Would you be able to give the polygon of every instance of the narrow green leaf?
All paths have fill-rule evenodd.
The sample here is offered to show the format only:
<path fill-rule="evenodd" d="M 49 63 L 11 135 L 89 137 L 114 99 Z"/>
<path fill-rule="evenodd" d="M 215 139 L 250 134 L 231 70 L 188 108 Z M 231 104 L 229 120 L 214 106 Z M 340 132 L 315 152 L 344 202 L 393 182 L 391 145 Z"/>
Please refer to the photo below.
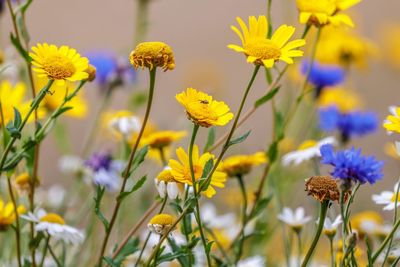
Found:
<path fill-rule="evenodd" d="M 188 256 L 187 255 L 187 253 L 183 251 L 180 251 L 176 253 L 167 253 L 158 257 L 157 264 L 159 264 L 165 262 L 169 262 L 174 260 L 180 257 Z"/>
<path fill-rule="evenodd" d="M 15 128 L 19 128 L 22 122 L 22 119 L 21 114 L 17 108 L 13 107 L 14 111 L 14 120 L 13 125 L 14 123 Z"/>
<path fill-rule="evenodd" d="M 205 152 L 209 150 L 214 144 L 216 135 L 216 131 L 214 127 L 211 127 L 208 132 L 207 140 L 205 146 L 203 150 Z"/>
<path fill-rule="evenodd" d="M 10 38 L 11 42 L 18 52 L 27 62 L 31 62 L 32 60 L 32 59 L 29 55 L 27 51 L 25 51 L 25 50 L 21 44 L 15 36 L 11 33 L 10 34 Z"/>
<path fill-rule="evenodd" d="M 109 265 L 109 266 L 114 267 L 120 267 L 120 264 L 118 264 L 110 257 L 103 257 L 103 261 Z"/>
<path fill-rule="evenodd" d="M 127 257 L 132 254 L 139 250 L 139 241 L 136 237 L 135 239 L 130 239 L 124 246 L 114 259 L 114 263 L 120 266 L 122 263 L 126 258 Z"/>
<path fill-rule="evenodd" d="M 65 106 L 67 107 L 64 107 L 60 109 L 55 113 L 51 116 L 54 118 L 57 118 L 58 117 L 64 113 L 74 108 L 70 106 Z"/>
<path fill-rule="evenodd" d="M 254 210 L 253 214 L 251 214 L 251 218 L 253 218 L 259 215 L 268 205 L 272 199 L 272 195 L 269 196 L 261 199 L 257 202 L 255 207 Z"/>
<path fill-rule="evenodd" d="M 95 204 L 95 213 L 96 215 L 102 223 L 107 233 L 109 228 L 109 223 L 108 221 L 103 214 L 100 208 L 102 198 L 103 198 L 105 192 L 105 188 L 100 186 L 97 186 L 96 195 L 94 198 Z"/>
<path fill-rule="evenodd" d="M 147 178 L 146 174 L 145 176 L 144 176 L 136 182 L 134 186 L 133 186 L 131 190 L 123 192 L 117 197 L 118 201 L 122 201 L 123 199 L 131 194 L 136 191 L 140 189 L 144 184 Z"/>
<path fill-rule="evenodd" d="M 21 138 L 21 132 L 16 128 L 12 122 L 9 122 L 6 127 L 6 128 L 10 134 L 11 136 L 11 137 L 19 139 Z"/>
<path fill-rule="evenodd" d="M 144 161 L 145 157 L 147 154 L 148 150 L 148 146 L 147 145 L 142 148 L 141 148 L 135 157 L 132 164 L 131 173 L 133 173 L 140 165 Z"/>
<path fill-rule="evenodd" d="M 278 92 L 280 88 L 280 86 L 277 87 L 272 89 L 268 92 L 268 93 L 257 100 L 256 101 L 254 105 L 257 108 L 262 105 L 264 104 L 273 98 Z"/>
<path fill-rule="evenodd" d="M 250 129 L 248 132 L 237 138 L 232 140 L 228 143 L 228 147 L 234 145 L 241 143 L 246 140 L 249 135 L 250 135 L 251 131 Z"/>

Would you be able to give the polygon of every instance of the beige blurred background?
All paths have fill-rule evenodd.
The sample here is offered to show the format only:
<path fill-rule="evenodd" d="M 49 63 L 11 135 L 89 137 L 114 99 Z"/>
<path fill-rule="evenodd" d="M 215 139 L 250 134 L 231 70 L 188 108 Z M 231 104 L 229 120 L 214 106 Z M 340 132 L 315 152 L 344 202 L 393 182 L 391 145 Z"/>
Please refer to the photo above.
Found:
<path fill-rule="evenodd" d="M 156 94 L 152 118 L 162 129 L 179 129 L 188 125 L 181 108 L 174 99 L 175 94 L 190 86 L 209 92 L 228 103 L 235 112 L 243 90 L 253 69 L 252 65 L 245 63 L 244 57 L 226 48 L 226 44 L 239 42 L 238 38 L 230 29 L 230 25 L 235 24 L 235 16 L 245 18 L 251 15 L 266 14 L 266 1 L 254 0 L 155 0 L 150 4 L 149 30 L 146 40 L 163 41 L 171 45 L 174 50 L 176 58 L 176 70 L 165 73 L 159 72 L 157 79 Z M 35 0 L 27 17 L 32 43 L 41 42 L 69 45 L 83 52 L 99 49 L 111 49 L 126 57 L 134 46 L 133 37 L 136 12 L 136 0 Z M 383 60 L 373 60 L 369 70 L 353 71 L 349 84 L 364 96 L 365 108 L 378 112 L 381 120 L 388 114 L 387 107 L 391 105 L 400 104 L 400 71 L 389 67 Z M 381 45 L 380 29 L 388 23 L 400 23 L 400 2 L 396 0 L 365 0 L 352 11 L 359 31 L 378 45 Z M 390 188 L 400 173 L 399 162 L 384 155 L 383 148 L 385 143 L 396 138 L 387 136 L 380 128 L 378 133 L 358 140 L 354 144 L 363 148 L 364 153 L 373 153 L 386 162 L 385 171 L 385 182 L 378 183 L 373 191 L 377 192 L 384 188 Z M 254 128 L 250 137 L 237 151 L 250 152 L 263 148 L 270 139 L 270 109 L 263 106 L 243 128 Z M 73 152 L 79 153 L 86 131 L 101 99 L 94 86 L 87 86 L 85 94 L 90 103 L 90 116 L 84 120 L 63 119 L 68 122 L 69 132 L 73 137 Z M 53 138 L 44 143 L 40 167 L 40 174 L 48 184 L 61 178 L 56 167 L 59 156 Z M 275 27 L 281 23 L 297 25 L 297 13 L 293 0 L 273 0 L 273 19 Z M 126 96 L 132 92 L 133 88 L 125 88 L 118 91 L 113 102 L 114 108 L 125 108 Z M 250 97 L 248 104 L 261 95 L 266 88 L 263 75 L 259 75 Z M 2 19 L 2 46 L 8 43 L 8 34 L 11 29 L 10 19 L 6 14 Z M 147 88 L 147 72 L 139 72 L 138 88 Z M 99 150 L 112 146 L 104 141 L 98 144 Z M 369 196 L 371 190 L 371 186 L 364 186 L 362 193 Z M 298 37 L 303 30 L 303 26 L 299 26 L 296 33 Z"/>

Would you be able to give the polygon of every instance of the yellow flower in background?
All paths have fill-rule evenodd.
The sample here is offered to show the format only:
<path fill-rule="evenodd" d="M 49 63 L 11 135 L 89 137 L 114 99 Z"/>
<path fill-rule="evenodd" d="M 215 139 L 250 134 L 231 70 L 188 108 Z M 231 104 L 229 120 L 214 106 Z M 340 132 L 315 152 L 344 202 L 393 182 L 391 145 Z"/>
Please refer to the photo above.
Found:
<path fill-rule="evenodd" d="M 32 52 L 28 53 L 33 60 L 32 61 L 33 69 L 39 77 L 45 77 L 51 80 L 55 80 L 56 84 L 61 86 L 65 85 L 65 81 L 80 81 L 88 78 L 88 74 L 86 71 L 88 68 L 89 62 L 87 58 L 83 57 L 74 49 L 67 46 L 62 46 L 59 48 L 54 45 L 50 45 L 46 43 L 40 44 L 31 48 Z"/>
<path fill-rule="evenodd" d="M 24 99 L 26 95 L 26 88 L 25 84 L 20 82 L 13 86 L 10 82 L 5 80 L 0 83 L 0 98 L 4 120 L 2 124 L 6 125 L 14 119 L 14 107 L 19 110 L 23 119 L 27 114 L 30 108 L 31 101 L 25 101 Z M 38 117 L 43 118 L 46 112 L 44 108 L 38 108 Z M 34 118 L 33 112 L 29 118 L 28 122 L 32 122 Z M 1 122 L 1 116 L 0 119 Z"/>
<path fill-rule="evenodd" d="M 351 65 L 355 65 L 360 68 L 366 68 L 369 58 L 377 57 L 379 53 L 376 46 L 371 41 L 359 36 L 356 32 L 346 29 L 330 27 L 326 27 L 322 32 L 316 53 L 316 58 L 320 63 L 333 64 L 337 64 L 346 67 L 350 67 Z"/>
<path fill-rule="evenodd" d="M 304 52 L 296 49 L 305 45 L 305 40 L 299 39 L 288 42 L 288 41 L 293 35 L 295 31 L 295 27 L 284 25 L 280 26 L 275 32 L 270 39 L 267 38 L 268 32 L 268 23 L 265 16 L 259 16 L 258 19 L 254 16 L 249 16 L 249 28 L 241 18 L 237 17 L 237 21 L 240 26 L 242 33 L 236 26 L 231 26 L 231 29 L 238 35 L 242 42 L 242 46 L 231 44 L 227 47 L 237 52 L 244 53 L 247 57 L 247 62 L 256 64 L 257 65 L 263 65 L 267 68 L 272 68 L 275 62 L 281 60 L 289 64 L 293 64 L 293 57 L 302 57 Z"/>
<path fill-rule="evenodd" d="M 400 160 L 400 156 L 397 148 L 395 143 L 390 142 L 386 142 L 384 146 L 384 151 L 386 155 L 392 157 L 393 159 Z"/>
<path fill-rule="evenodd" d="M 379 229 L 379 227 L 383 225 L 384 221 L 381 215 L 378 213 L 374 211 L 364 211 L 358 213 L 354 215 L 350 218 L 350 222 L 352 230 L 356 230 L 360 237 L 361 238 L 363 238 L 365 234 L 372 234 L 376 233 Z"/>
<path fill-rule="evenodd" d="M 319 98 L 317 103 L 320 108 L 328 107 L 333 106 L 337 107 L 341 112 L 345 113 L 359 109 L 361 105 L 361 101 L 358 95 L 353 91 L 349 90 L 339 87 L 333 88 L 325 88 Z"/>
<path fill-rule="evenodd" d="M 391 106 L 389 109 L 391 115 L 388 115 L 385 120 L 383 124 L 383 127 L 390 133 L 394 132 L 399 133 L 400 133 L 400 107 L 395 106 Z"/>
<path fill-rule="evenodd" d="M 233 113 L 231 113 L 229 108 L 224 102 L 220 101 L 213 100 L 212 96 L 189 87 L 186 91 L 176 95 L 177 100 L 186 110 L 189 119 L 193 121 L 196 124 L 203 127 L 218 126 L 223 126 L 227 124 L 233 117 Z"/>
<path fill-rule="evenodd" d="M 182 147 L 181 147 L 176 150 L 176 154 L 179 160 L 179 161 L 173 159 L 169 160 L 169 167 L 171 168 L 171 172 L 174 177 L 176 181 L 187 184 L 191 186 L 193 185 L 189 162 L 189 157 Z M 199 154 L 199 149 L 196 144 L 193 148 L 193 164 L 195 180 L 197 181 L 202 178 L 203 171 L 206 164 L 210 159 L 214 159 L 213 155 L 209 153 Z M 212 175 L 210 184 L 206 190 L 202 192 L 206 197 L 211 198 L 216 192 L 215 187 L 224 188 L 227 176 L 224 172 L 217 170 Z"/>
<path fill-rule="evenodd" d="M 358 246 L 357 245 L 354 249 L 354 256 L 356 260 L 357 263 L 361 266 L 367 266 L 366 258 L 365 260 L 364 257 L 364 253 L 362 249 Z M 341 261 L 342 263 L 343 255 L 343 243 L 342 239 L 339 239 L 336 245 L 336 262 L 340 263 Z"/>
<path fill-rule="evenodd" d="M 174 55 L 172 50 L 170 46 L 162 42 L 144 42 L 137 45 L 136 47 L 131 53 L 129 58 L 131 63 L 135 69 L 140 68 L 144 69 L 146 67 L 152 70 L 153 68 L 160 67 L 165 71 L 169 70 L 173 70 L 175 67 Z"/>
<path fill-rule="evenodd" d="M 299 22 L 303 24 L 312 24 L 317 26 L 321 26 L 329 24 L 336 26 L 343 24 L 351 27 L 355 27 L 350 17 L 347 15 L 339 13 L 340 11 L 345 10 L 361 2 L 361 0 L 296 0 L 297 7 L 299 11 Z"/>
<path fill-rule="evenodd" d="M 58 108 L 64 100 L 65 96 L 74 91 L 76 87 L 76 84 L 67 82 L 62 84 L 58 83 L 53 84 L 50 90 L 51 94 L 46 95 L 43 102 L 45 107 L 49 110 L 52 111 Z M 85 118 L 87 114 L 88 110 L 88 104 L 84 96 L 82 88 L 77 95 L 68 102 L 66 106 L 73 108 L 64 113 L 64 115 L 75 118 Z M 47 78 L 35 77 L 35 85 L 37 92 L 47 84 Z"/>
<path fill-rule="evenodd" d="M 1 198 L 0 201 L 0 231 L 4 231 L 5 230 L 11 225 L 15 222 L 16 219 L 14 206 L 12 202 L 5 203 Z M 24 206 L 20 204 L 17 208 L 17 214 L 21 214 L 25 212 L 26 210 Z"/>
<path fill-rule="evenodd" d="M 400 24 L 394 24 L 392 25 L 383 25 L 381 31 L 382 31 L 381 36 L 380 36 L 383 41 L 383 47 L 382 51 L 384 54 L 385 59 L 390 63 L 393 67 L 400 68 Z"/>
<path fill-rule="evenodd" d="M 146 137 L 143 138 L 142 143 L 145 145 L 149 145 L 150 148 L 155 149 L 162 149 L 165 147 L 169 146 L 172 142 L 180 140 L 182 137 L 186 136 L 187 133 L 184 131 L 157 131 L 153 133 L 151 133 Z"/>
<path fill-rule="evenodd" d="M 266 156 L 264 152 L 257 152 L 257 153 L 250 155 L 237 155 L 226 158 L 222 164 L 220 166 L 220 170 L 226 173 L 230 177 L 234 177 L 247 174 L 251 171 L 252 167 L 257 166 L 263 164 L 267 162 L 267 160 Z"/>

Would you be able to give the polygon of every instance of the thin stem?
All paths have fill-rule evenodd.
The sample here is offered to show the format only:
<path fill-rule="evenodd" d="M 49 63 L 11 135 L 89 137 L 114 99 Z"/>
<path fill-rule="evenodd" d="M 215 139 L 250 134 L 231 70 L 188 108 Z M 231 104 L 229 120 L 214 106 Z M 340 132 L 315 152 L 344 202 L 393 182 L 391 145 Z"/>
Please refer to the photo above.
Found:
<path fill-rule="evenodd" d="M 61 267 L 63 266 L 59 261 L 56 255 L 50 245 L 49 244 L 48 249 L 51 255 L 57 266 L 57 267 Z"/>
<path fill-rule="evenodd" d="M 163 166 L 167 166 L 168 164 L 165 154 L 164 148 L 160 147 L 159 150 L 160 158 L 163 165 Z"/>
<path fill-rule="evenodd" d="M 17 258 L 18 266 L 20 267 L 22 266 L 21 257 L 21 245 L 20 230 L 20 226 L 18 210 L 16 209 L 18 209 L 15 196 L 13 191 L 11 181 L 9 176 L 7 176 L 7 181 L 10 198 L 12 202 L 15 216 L 15 221 L 16 225 L 15 229 L 16 243 L 17 254 L 18 260 Z"/>
<path fill-rule="evenodd" d="M 385 247 L 388 243 L 393 237 L 397 229 L 400 225 L 400 220 L 398 220 L 387 237 L 386 237 L 382 243 L 379 247 L 378 249 L 373 255 L 371 259 L 372 263 L 374 263 L 377 259 L 380 254 L 384 249 Z"/>
<path fill-rule="evenodd" d="M 150 113 L 153 99 L 155 84 L 156 72 L 156 68 L 153 68 L 150 72 L 150 81 L 148 101 L 145 114 L 141 128 L 135 143 L 130 154 L 126 169 L 124 170 L 122 186 L 121 185 L 120 193 L 124 193 L 127 181 L 130 175 L 130 172 L 134 158 L 145 129 Z M 109 225 L 109 226 L 102 244 L 100 254 L 98 260 L 98 266 L 102 267 L 102 259 L 106 249 L 110 235 L 112 231 L 121 205 L 121 201 L 117 199 Z"/>
<path fill-rule="evenodd" d="M 48 235 L 47 239 L 46 237 L 46 242 L 44 247 L 43 248 L 42 254 L 42 258 L 39 266 L 43 267 L 45 260 L 49 245 L 50 237 L 52 236 Z"/>
<path fill-rule="evenodd" d="M 149 0 L 139 0 L 138 3 L 137 11 L 136 16 L 136 26 L 134 38 L 134 45 L 144 41 L 147 32 L 148 18 L 148 10 Z"/>
<path fill-rule="evenodd" d="M 297 241 L 297 266 L 300 266 L 301 262 L 302 250 L 302 245 L 301 234 L 301 230 L 296 230 L 295 233 L 296 233 Z"/>
<path fill-rule="evenodd" d="M 333 236 L 329 236 L 331 237 L 327 237 L 329 238 L 330 248 L 330 253 L 331 267 L 335 267 L 336 265 L 335 261 L 334 248 L 333 241 L 334 237 Z"/>
<path fill-rule="evenodd" d="M 314 251 L 319 240 L 321 233 L 323 229 L 324 223 L 326 217 L 327 211 L 329 205 L 329 201 L 325 200 L 327 201 L 325 201 L 321 203 L 319 220 L 318 225 L 318 227 L 311 245 L 305 257 L 301 266 L 304 267 L 306 267 L 308 263 L 311 258 Z"/>
<path fill-rule="evenodd" d="M 241 227 L 239 243 L 238 248 L 238 252 L 236 256 L 235 263 L 237 264 L 241 257 L 243 252 L 243 248 L 245 237 L 245 227 L 247 223 L 247 208 L 248 204 L 247 199 L 247 194 L 245 186 L 242 175 L 238 175 L 237 178 L 241 192 L 243 201 L 242 212 L 242 227 Z"/>
<path fill-rule="evenodd" d="M 345 200 L 345 194 L 344 190 L 340 190 L 340 198 L 339 202 L 340 206 L 340 211 L 343 222 L 342 225 L 342 250 L 343 254 L 345 253 L 346 249 L 346 239 L 348 231 L 347 226 L 348 228 L 346 217 L 345 206 L 344 208 Z"/>
<path fill-rule="evenodd" d="M 195 201 L 196 207 L 195 212 L 196 212 L 195 216 L 198 226 L 204 250 L 204 251 L 206 255 L 208 266 L 211 266 L 211 259 L 209 253 L 207 249 L 207 240 L 206 240 L 202 224 L 200 211 L 200 207 L 198 198 L 197 185 L 193 163 L 193 149 L 198 130 L 199 130 L 199 125 L 195 124 L 194 124 L 188 152 L 189 154 L 189 163 L 190 169 L 193 188 L 194 193 L 195 197 Z"/>
<path fill-rule="evenodd" d="M 205 226 L 205 230 L 210 234 L 217 246 L 222 255 L 226 260 L 228 264 L 229 267 L 230 265 L 231 267 L 232 263 L 228 255 L 220 241 L 218 239 L 214 232 L 210 229 L 206 227 Z"/>

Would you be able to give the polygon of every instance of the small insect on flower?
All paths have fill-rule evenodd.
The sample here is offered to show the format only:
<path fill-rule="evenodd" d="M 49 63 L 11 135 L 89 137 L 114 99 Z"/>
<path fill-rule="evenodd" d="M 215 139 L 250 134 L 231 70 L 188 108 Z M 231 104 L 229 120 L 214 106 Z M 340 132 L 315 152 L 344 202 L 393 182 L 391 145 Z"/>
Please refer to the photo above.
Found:
<path fill-rule="evenodd" d="M 190 168 L 189 161 L 189 157 L 182 147 L 181 147 L 176 150 L 176 154 L 179 160 L 179 161 L 173 159 L 169 160 L 169 167 L 171 168 L 171 172 L 175 180 L 181 183 L 184 183 L 193 186 L 193 183 Z M 194 176 L 196 183 L 202 178 L 203 172 L 207 162 L 214 159 L 214 155 L 207 153 L 200 155 L 198 146 L 194 144 L 193 151 L 193 160 Z M 206 197 L 210 198 L 217 193 L 214 187 L 224 188 L 225 184 L 227 175 L 223 172 L 216 170 L 213 174 L 209 185 L 206 190 L 202 192 Z"/>
<path fill-rule="evenodd" d="M 295 31 L 295 27 L 284 25 L 280 26 L 275 32 L 269 40 L 268 36 L 268 24 L 266 16 L 259 16 L 258 19 L 254 16 L 249 16 L 249 28 L 241 18 L 237 17 L 237 21 L 242 31 L 241 33 L 236 26 L 231 26 L 231 29 L 238 35 L 242 42 L 242 47 L 234 44 L 228 45 L 228 48 L 232 49 L 237 52 L 245 54 L 247 58 L 247 62 L 256 64 L 257 65 L 263 65 L 267 68 L 272 68 L 275 62 L 281 60 L 289 64 L 294 64 L 293 57 L 302 57 L 304 52 L 296 49 L 305 45 L 305 40 L 299 39 L 288 42 L 288 41 L 293 35 Z"/>
<path fill-rule="evenodd" d="M 40 43 L 30 49 L 33 51 L 28 54 L 32 59 L 33 70 L 36 72 L 39 77 L 46 77 L 51 80 L 53 80 L 59 85 L 64 85 L 66 81 L 72 81 L 70 82 L 81 81 L 87 79 L 89 75 L 86 71 L 89 65 L 89 61 L 86 57 L 82 57 L 76 50 L 67 46 L 62 46 L 59 48 L 52 44 L 50 45 L 46 43 L 40 44 Z"/>
<path fill-rule="evenodd" d="M 311 216 L 305 216 L 305 212 L 303 207 L 299 207 L 294 211 L 288 207 L 284 207 L 282 212 L 277 216 L 279 220 L 283 221 L 285 223 L 291 227 L 294 231 L 300 231 L 304 226 L 307 223 L 311 220 Z"/>
<path fill-rule="evenodd" d="M 151 70 L 154 68 L 161 67 L 164 71 L 171 70 L 175 69 L 175 64 L 174 55 L 172 50 L 170 46 L 162 42 L 144 42 L 137 45 L 136 47 L 131 53 L 129 58 L 131 63 L 135 69 L 140 68 L 144 69 L 145 67 Z"/>
<path fill-rule="evenodd" d="M 15 213 L 14 204 L 11 202 L 5 203 L 1 198 L 0 200 L 0 232 L 5 231 L 15 222 L 16 218 L 16 213 L 19 215 L 23 214 L 26 210 L 24 206 L 23 205 L 19 205 Z"/>
<path fill-rule="evenodd" d="M 163 235 L 170 231 L 172 226 L 174 222 L 174 217 L 168 214 L 158 214 L 153 217 L 148 224 L 148 227 L 150 231 L 156 234 Z"/>
<path fill-rule="evenodd" d="M 333 221 L 328 217 L 325 218 L 323 229 L 323 233 L 330 238 L 332 238 L 336 235 L 338 226 L 343 223 L 340 215 L 333 220 Z M 319 219 L 315 222 L 318 224 L 319 223 Z"/>
<path fill-rule="evenodd" d="M 391 114 L 387 116 L 383 124 L 383 126 L 387 131 L 390 134 L 394 132 L 396 133 L 400 133 L 400 107 L 394 106 L 388 107 Z"/>
<path fill-rule="evenodd" d="M 220 169 L 224 172 L 230 177 L 234 177 L 244 175 L 249 173 L 254 166 L 257 166 L 263 164 L 267 162 L 267 158 L 264 152 L 257 152 L 257 153 L 250 155 L 237 155 L 226 158 L 222 164 L 220 165 Z"/>
<path fill-rule="evenodd" d="M 345 10 L 355 5 L 362 0 L 296 0 L 297 7 L 300 13 L 299 18 L 300 23 L 305 24 L 312 24 L 316 26 L 322 26 L 328 24 L 332 24 L 336 26 L 343 24 L 348 26 L 355 27 L 350 17 L 344 14 L 339 13 L 340 11 Z"/>
<path fill-rule="evenodd" d="M 332 177 L 328 176 L 313 176 L 306 180 L 305 186 L 307 193 L 313 197 L 317 200 L 321 202 L 328 201 L 326 200 L 333 201 L 339 201 L 340 192 L 336 182 Z"/>
<path fill-rule="evenodd" d="M 392 191 L 385 191 L 381 192 L 378 196 L 377 194 L 372 195 L 372 200 L 377 204 L 386 206 L 382 209 L 385 210 L 394 210 L 396 206 L 396 201 L 397 203 L 397 207 L 399 207 L 400 205 L 400 191 L 399 194 L 396 199 L 396 195 L 399 187 L 399 183 L 394 184 L 394 190 Z"/>
<path fill-rule="evenodd" d="M 55 213 L 47 213 L 44 209 L 40 209 L 34 213 L 29 212 L 27 215 L 21 215 L 21 218 L 35 223 L 35 231 L 40 232 L 44 232 L 46 233 L 56 240 L 61 240 L 68 244 L 72 244 L 74 245 L 79 244 L 83 241 L 84 237 L 83 232 L 73 227 L 66 224 L 63 218 L 59 215 Z"/>
<path fill-rule="evenodd" d="M 220 101 L 213 100 L 212 96 L 188 87 L 186 91 L 176 95 L 176 100 L 185 108 L 188 118 L 198 125 L 203 127 L 218 126 L 223 126 L 227 124 L 233 117 L 233 113 L 231 113 L 229 108 L 224 102 Z"/>
<path fill-rule="evenodd" d="M 291 164 L 298 165 L 305 161 L 307 161 L 313 158 L 321 156 L 320 152 L 320 148 L 321 146 L 326 144 L 337 145 L 337 140 L 333 137 L 327 137 L 319 141 L 311 140 L 307 140 L 300 144 L 297 150 L 290 152 L 286 154 L 282 157 L 282 165 L 287 166 Z"/>
<path fill-rule="evenodd" d="M 183 186 L 175 180 L 173 176 L 169 167 L 167 167 L 162 171 L 161 171 L 155 179 L 154 179 L 157 190 L 161 198 L 165 198 L 167 195 L 169 199 L 173 200 L 177 198 L 180 191 L 180 186 L 183 190 Z"/>

